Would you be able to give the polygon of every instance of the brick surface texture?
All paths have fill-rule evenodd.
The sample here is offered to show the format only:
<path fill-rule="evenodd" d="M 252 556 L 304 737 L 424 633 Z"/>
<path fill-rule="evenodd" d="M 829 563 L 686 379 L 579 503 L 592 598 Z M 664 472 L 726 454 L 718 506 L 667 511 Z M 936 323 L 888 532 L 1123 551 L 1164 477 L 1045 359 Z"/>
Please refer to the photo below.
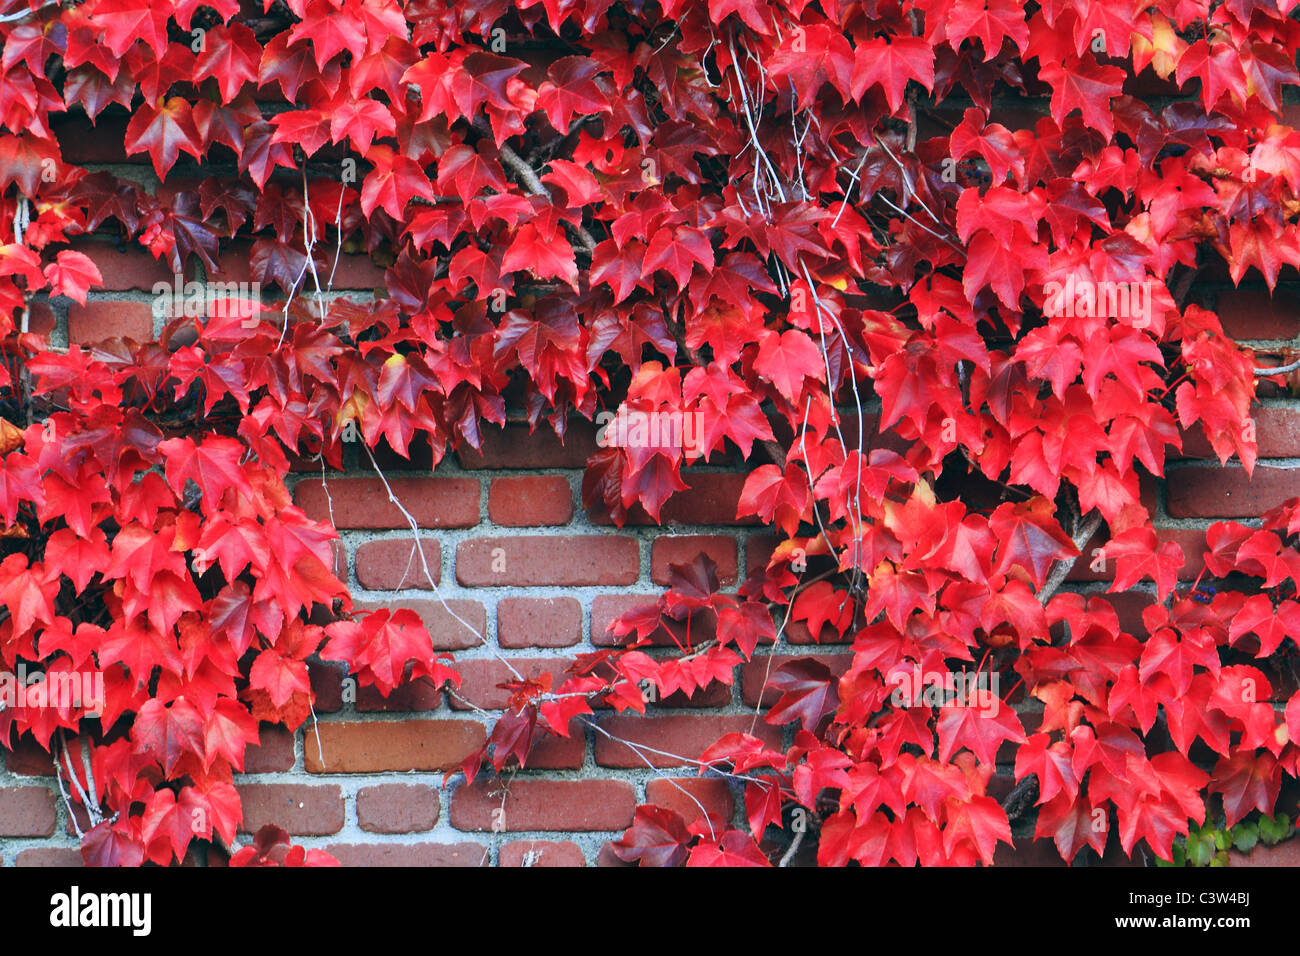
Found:
<path fill-rule="evenodd" d="M 575 720 L 568 739 L 548 739 L 535 746 L 527 770 L 498 777 L 484 773 L 469 787 L 457 768 L 483 741 L 510 695 L 499 686 L 512 676 L 502 657 L 524 676 L 559 675 L 575 658 L 613 644 L 606 627 L 621 612 L 655 600 L 676 564 L 703 552 L 715 561 L 726 590 L 768 559 L 776 538 L 735 512 L 746 474 L 743 466 L 704 465 L 683 470 L 689 488 L 668 500 L 658 526 L 636 508 L 622 530 L 582 508 L 579 492 L 585 459 L 597 449 L 591 424 L 571 423 L 565 441 L 512 420 L 504 429 L 485 425 L 483 449 L 450 453 L 431 471 L 428 461 L 381 457 L 393 490 L 420 528 L 419 541 L 358 448 L 349 449 L 344 473 L 305 469 L 290 476 L 294 499 L 311 517 L 335 524 L 341 535 L 340 563 L 360 608 L 410 608 L 424 617 L 438 648 L 454 652 L 465 682 L 455 696 L 418 681 L 385 698 L 356 686 L 334 665 L 312 662 L 316 717 L 293 733 L 266 725 L 235 781 L 243 800 L 246 832 L 271 821 L 285 827 L 302 845 L 326 849 L 349 866 L 540 866 L 619 865 L 607 847 L 631 822 L 636 804 L 654 801 L 684 814 L 742 823 L 744 794 L 725 781 L 696 778 L 688 762 L 724 732 L 752 731 L 779 747 L 793 731 L 755 722 L 755 708 L 773 703 L 764 681 L 783 661 L 817 655 L 838 675 L 850 665 L 849 648 L 796 624 L 737 671 L 735 683 L 651 704 L 645 718 L 598 711 L 593 727 Z M 1251 478 L 1237 465 L 1222 469 L 1202 439 L 1188 435 L 1182 455 L 1169 463 L 1168 480 L 1145 489 L 1163 539 L 1178 542 L 1187 552 L 1184 580 L 1201 572 L 1205 527 L 1219 518 L 1252 518 L 1300 491 L 1300 403 L 1266 387 L 1255 417 L 1261 459 Z M 0 761 L 0 858 L 5 866 L 78 865 L 79 858 L 46 751 L 25 741 Z M 58 343 L 92 342 L 114 335 L 144 340 L 157 332 L 148 290 L 169 272 L 143 251 L 86 242 L 106 281 L 85 304 L 32 310 Z M 1233 333 L 1265 354 L 1282 349 L 1300 330 L 1297 290 L 1282 284 L 1271 300 L 1262 284 L 1206 282 L 1196 290 Z M 372 294 L 383 274 L 367 257 L 344 255 L 335 289 Z M 120 162 L 120 130 L 69 131 L 102 162 Z M 1070 575 L 1076 588 L 1107 580 L 1115 568 L 1092 566 L 1095 540 Z M 1124 625 L 1139 628 L 1139 599 L 1116 598 Z M 1032 862 L 1043 856 L 999 849 L 999 862 Z M 224 266 L 237 278 L 248 265 L 236 255 Z"/>

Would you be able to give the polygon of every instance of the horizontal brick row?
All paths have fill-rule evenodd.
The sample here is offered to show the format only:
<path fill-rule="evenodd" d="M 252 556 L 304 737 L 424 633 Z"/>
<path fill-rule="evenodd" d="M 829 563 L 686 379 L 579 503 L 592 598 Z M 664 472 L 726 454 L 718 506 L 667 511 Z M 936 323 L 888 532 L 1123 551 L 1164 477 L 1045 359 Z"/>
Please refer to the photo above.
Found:
<path fill-rule="evenodd" d="M 636 538 L 614 535 L 582 535 L 559 537 L 490 537 L 461 542 L 457 547 L 456 578 L 462 586 L 547 586 L 628 585 L 636 582 L 640 573 L 639 547 Z"/>
<path fill-rule="evenodd" d="M 451 796 L 449 818 L 454 828 L 470 831 L 569 831 L 573 832 L 622 830 L 631 825 L 636 804 L 635 790 L 629 782 L 608 780 L 578 780 L 564 781 L 515 778 L 506 782 L 500 777 L 479 776 L 472 785 L 462 786 Z"/>

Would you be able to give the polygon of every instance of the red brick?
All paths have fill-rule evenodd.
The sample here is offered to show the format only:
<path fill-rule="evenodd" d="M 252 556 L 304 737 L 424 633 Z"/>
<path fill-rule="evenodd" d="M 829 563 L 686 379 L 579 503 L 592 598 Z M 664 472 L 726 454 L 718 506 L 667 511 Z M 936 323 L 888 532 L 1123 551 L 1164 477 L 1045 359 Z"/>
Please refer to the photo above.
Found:
<path fill-rule="evenodd" d="M 1257 466 L 1249 479 L 1241 467 L 1183 467 L 1170 469 L 1167 486 L 1167 507 L 1169 515 L 1176 518 L 1189 517 L 1225 518 L 1230 517 L 1256 517 L 1286 500 L 1300 494 L 1300 470 L 1281 467 Z"/>
<path fill-rule="evenodd" d="M 542 586 L 623 585 L 634 583 L 639 576 L 639 549 L 637 539 L 613 535 L 587 535 L 566 537 L 493 537 L 460 542 L 457 549 L 456 578 L 464 586 L 491 586 L 495 585 Z"/>
<path fill-rule="evenodd" d="M 308 661 L 309 678 L 315 700 L 313 705 L 317 714 L 338 712 L 342 707 L 342 685 L 345 675 L 345 668 L 338 664 L 315 661 Z"/>
<path fill-rule="evenodd" d="M 407 588 L 430 589 L 415 538 L 409 537 L 366 542 L 358 547 L 356 555 L 356 572 L 359 585 L 368 589 L 393 590 Z M 421 537 L 425 562 L 435 584 L 441 584 L 440 544 L 436 541 Z"/>
<path fill-rule="evenodd" d="M 507 706 L 510 693 L 497 685 L 517 679 L 504 662 L 496 659 L 481 659 L 466 661 L 458 661 L 455 666 L 463 678 L 456 694 L 448 696 L 451 706 L 458 710 L 477 708 L 488 710 L 500 710 Z M 524 678 L 534 679 L 545 673 L 552 675 L 554 687 L 563 681 L 563 675 L 573 662 L 567 658 L 516 658 L 509 661 Z"/>
<path fill-rule="evenodd" d="M 0 788 L 0 836 L 49 836 L 54 834 L 56 827 L 56 807 L 54 794 L 45 787 L 35 786 Z"/>
<path fill-rule="evenodd" d="M 1280 292 L 1272 296 L 1265 288 L 1248 288 L 1223 289 L 1217 296 L 1216 310 L 1222 322 L 1225 332 L 1233 338 L 1255 340 L 1293 340 L 1300 331 L 1300 306 L 1293 296 Z"/>
<path fill-rule="evenodd" d="M 744 474 L 717 472 L 699 473 L 688 470 L 682 473 L 683 481 L 688 485 L 687 489 L 674 493 L 662 507 L 660 525 L 714 525 L 725 526 L 756 525 L 760 523 L 758 517 L 737 518 L 738 501 L 746 479 Z M 637 505 L 629 509 L 627 525 L 653 525 L 657 523 Z M 596 524 L 613 524 L 607 514 L 593 512 L 590 519 Z"/>
<path fill-rule="evenodd" d="M 752 535 L 747 538 L 746 545 L 746 575 L 751 574 L 755 571 L 764 569 L 780 541 L 776 535 Z"/>
<path fill-rule="evenodd" d="M 363 788 L 357 792 L 356 803 L 359 826 L 366 831 L 382 833 L 405 833 L 429 830 L 435 825 L 439 814 L 439 796 L 436 790 L 426 785 L 383 784 Z"/>
<path fill-rule="evenodd" d="M 445 604 L 435 599 L 403 599 L 383 602 L 354 602 L 358 610 L 390 609 L 407 608 L 416 613 L 430 633 L 434 648 L 438 650 L 460 650 L 482 645 L 486 633 L 487 621 L 486 608 L 481 602 L 462 599 L 448 599 Z"/>
<path fill-rule="evenodd" d="M 582 636 L 582 606 L 577 599 L 570 597 L 551 598 L 502 598 L 497 605 L 497 643 L 501 648 L 510 649 L 529 647 L 565 647 L 578 643 Z"/>
<path fill-rule="evenodd" d="M 504 429 L 488 428 L 483 429 L 482 450 L 477 452 L 467 447 L 456 452 L 462 467 L 476 469 L 538 469 L 559 468 L 580 469 L 585 467 L 586 460 L 597 451 L 594 424 L 581 419 L 576 419 L 568 423 L 564 440 L 559 439 L 549 426 L 543 425 L 530 434 L 527 424 L 510 423 Z"/>
<path fill-rule="evenodd" d="M 39 847 L 23 850 L 18 853 L 15 859 L 15 865 L 19 867 L 62 868 L 79 868 L 85 866 L 79 849 L 72 848 Z"/>
<path fill-rule="evenodd" d="M 54 776 L 54 765 L 51 755 L 29 736 L 25 735 L 18 739 L 10 751 L 0 750 L 4 755 L 5 766 L 11 773 L 21 776 Z"/>
<path fill-rule="evenodd" d="M 670 715 L 649 717 L 612 716 L 601 721 L 596 734 L 595 760 L 601 766 L 622 768 L 669 767 L 686 765 L 690 760 L 697 760 L 706 749 L 727 733 L 738 732 L 751 733 L 775 749 L 781 744 L 781 730 L 752 715 Z M 638 746 L 635 751 L 622 740 Z"/>
<path fill-rule="evenodd" d="M 476 843 L 464 842 L 455 844 L 429 843 L 331 844 L 323 848 L 346 867 L 464 867 L 485 866 L 488 862 L 488 848 Z"/>
<path fill-rule="evenodd" d="M 32 302 L 28 306 L 28 331 L 46 335 L 53 331 L 56 326 L 56 319 L 53 311 L 47 302 Z"/>
<path fill-rule="evenodd" d="M 532 769 L 579 769 L 583 766 L 586 750 L 586 738 L 583 721 L 575 717 L 570 725 L 568 737 L 539 733 L 535 734 L 527 759 L 527 768 Z"/>
<path fill-rule="evenodd" d="M 1268 405 L 1255 408 L 1252 415 L 1256 431 L 1257 453 L 1260 458 L 1283 457 L 1300 457 L 1300 408 L 1289 406 Z M 1182 455 L 1173 457 L 1218 459 L 1201 429 L 1195 426 L 1192 430 L 1181 432 L 1184 442 Z"/>
<path fill-rule="evenodd" d="M 689 825 L 701 816 L 701 804 L 704 812 L 710 815 L 712 825 L 717 828 L 730 822 L 734 807 L 734 801 L 728 784 L 722 779 L 693 777 L 689 778 L 663 778 L 650 781 L 646 786 L 646 802 L 678 812 Z"/>
<path fill-rule="evenodd" d="M 545 476 L 498 477 L 490 483 L 488 508 L 490 520 L 499 525 L 514 527 L 564 525 L 571 521 L 574 511 L 574 492 L 567 479 L 562 476 Z"/>
<path fill-rule="evenodd" d="M 376 264 L 367 254 L 340 255 L 336 269 L 331 263 L 332 278 L 331 287 L 335 290 L 372 290 L 385 288 L 385 269 Z M 327 278 L 322 274 L 322 282 Z"/>
<path fill-rule="evenodd" d="M 153 339 L 153 317 L 149 304 L 134 302 L 91 300 L 84 305 L 73 303 L 68 310 L 68 334 L 70 342 L 76 344 L 95 343 L 111 337 L 131 338 L 138 342 L 147 342 Z"/>
<path fill-rule="evenodd" d="M 498 865 L 504 867 L 586 867 L 586 860 L 583 851 L 576 844 L 569 842 L 528 841 L 528 840 L 507 843 L 501 848 Z"/>
<path fill-rule="evenodd" d="M 852 664 L 852 656 L 847 654 L 825 655 L 795 654 L 774 654 L 755 657 L 750 661 L 741 665 L 742 702 L 750 707 L 758 705 L 760 692 L 763 698 L 762 706 L 771 707 L 779 698 L 781 693 L 770 686 L 771 678 L 782 664 L 811 657 L 827 666 L 835 677 L 841 677 Z"/>
<path fill-rule="evenodd" d="M 495 827 L 507 831 L 588 831 L 621 830 L 631 825 L 636 801 L 635 791 L 629 782 L 608 780 L 571 780 L 559 781 L 516 778 L 509 783 L 503 797 L 500 778 L 480 775 L 473 785 L 459 787 L 451 796 L 450 821 L 459 830 L 491 830 Z"/>
<path fill-rule="evenodd" d="M 263 825 L 274 824 L 294 835 L 315 836 L 333 834 L 342 829 L 344 822 L 344 803 L 341 789 L 337 786 L 308 786 L 296 784 L 238 784 L 243 811 L 242 832 L 255 834 Z"/>
<path fill-rule="evenodd" d="M 291 770 L 294 762 L 294 735 L 283 726 L 262 722 L 259 729 L 260 741 L 258 745 L 248 747 L 245 753 L 244 773 L 267 773 Z"/>
<path fill-rule="evenodd" d="M 484 727 L 477 722 L 465 720 L 411 720 L 403 721 L 331 722 L 318 724 L 312 732 L 304 734 L 306 767 L 309 773 L 369 773 L 387 771 L 432 771 L 452 769 L 484 744 L 486 737 Z M 322 750 L 326 760 L 321 760 Z"/>
<path fill-rule="evenodd" d="M 305 478 L 295 487 L 294 501 L 314 520 L 330 521 L 330 499 L 334 523 L 337 528 L 410 528 L 407 520 L 389 500 L 387 490 L 378 478 L 342 478 L 328 480 L 328 499 L 325 486 L 319 478 Z M 479 522 L 479 484 L 475 479 L 463 478 L 423 477 L 419 478 L 393 478 L 388 480 L 394 495 L 410 513 L 421 529 L 471 527 Z"/>
<path fill-rule="evenodd" d="M 133 247 L 120 251 L 112 244 L 100 242 L 88 242 L 75 247 L 88 256 L 97 264 L 104 282 L 96 290 L 111 291 L 126 291 L 137 290 L 152 294 L 156 283 L 165 283 L 174 290 L 175 276 L 166 259 L 156 260 L 148 252 Z"/>
<path fill-rule="evenodd" d="M 669 585 L 669 565 L 692 562 L 702 552 L 715 563 L 720 584 L 730 585 L 735 583 L 737 576 L 737 545 L 735 539 L 720 535 L 688 535 L 684 536 L 660 536 L 653 541 L 651 553 L 651 577 L 656 584 Z"/>
<path fill-rule="evenodd" d="M 374 686 L 358 687 L 356 693 L 355 707 L 358 712 L 414 712 L 435 710 L 441 706 L 442 694 L 429 678 L 423 677 L 416 680 L 399 683 L 385 698 Z"/>

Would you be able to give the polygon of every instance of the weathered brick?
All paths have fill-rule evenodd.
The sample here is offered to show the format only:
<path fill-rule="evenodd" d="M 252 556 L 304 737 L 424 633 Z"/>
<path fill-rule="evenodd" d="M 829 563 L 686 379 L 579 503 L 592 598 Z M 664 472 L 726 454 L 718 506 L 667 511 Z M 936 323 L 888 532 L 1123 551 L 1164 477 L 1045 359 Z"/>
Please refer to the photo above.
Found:
<path fill-rule="evenodd" d="M 382 784 L 363 788 L 357 792 L 356 803 L 359 826 L 366 831 L 381 833 L 405 833 L 430 830 L 438 819 L 440 805 L 438 791 L 426 785 L 412 784 Z"/>
<path fill-rule="evenodd" d="M 646 803 L 653 804 L 679 813 L 688 824 L 699 818 L 703 813 L 708 813 L 715 828 L 730 822 L 734 807 L 733 796 L 725 779 L 689 777 L 685 778 L 662 778 L 649 781 L 646 786 Z"/>
<path fill-rule="evenodd" d="M 308 662 L 308 672 L 314 698 L 314 710 L 318 714 L 338 712 L 342 707 L 342 682 L 345 676 L 345 669 L 341 664 L 313 660 Z"/>
<path fill-rule="evenodd" d="M 355 706 L 358 712 L 411 712 L 436 710 L 441 704 L 442 694 L 436 685 L 427 677 L 422 677 L 412 681 L 407 681 L 397 685 L 386 697 L 372 686 L 357 688 Z"/>
<path fill-rule="evenodd" d="M 471 867 L 488 865 L 488 848 L 475 843 L 463 842 L 454 844 L 434 843 L 329 844 L 324 849 L 346 867 Z"/>
<path fill-rule="evenodd" d="M 782 731 L 751 715 L 669 715 L 648 717 L 612 716 L 600 721 L 601 732 L 596 733 L 595 759 L 599 765 L 618 768 L 683 766 L 690 760 L 697 760 L 706 749 L 727 733 L 738 732 L 751 733 L 773 748 L 780 747 Z M 627 744 L 636 745 L 636 750 Z"/>
<path fill-rule="evenodd" d="M 51 755 L 27 734 L 18 739 L 11 750 L 0 749 L 3 754 L 6 768 L 12 773 L 21 776 L 54 776 L 54 765 Z"/>
<path fill-rule="evenodd" d="M 737 545 L 735 539 L 721 535 L 686 535 L 682 536 L 660 536 L 653 540 L 651 554 L 651 578 L 657 584 L 668 586 L 670 579 L 669 566 L 673 564 L 690 564 L 700 553 L 704 554 L 715 563 L 720 585 L 733 585 L 737 578 Z"/>
<path fill-rule="evenodd" d="M 359 610 L 391 609 L 406 608 L 415 612 L 429 632 L 436 650 L 462 650 L 482 644 L 487 625 L 486 607 L 480 602 L 462 599 L 448 599 L 445 604 L 435 599 L 403 599 L 381 602 L 356 601 L 354 606 Z"/>
<path fill-rule="evenodd" d="M 450 696 L 451 707 L 460 710 L 476 708 L 490 710 L 505 709 L 511 692 L 500 687 L 502 683 L 517 679 L 504 661 L 493 659 L 458 661 L 456 667 L 462 677 L 462 682 L 455 695 Z M 573 662 L 567 658 L 510 658 L 510 663 L 525 679 L 535 679 L 544 674 L 551 674 L 554 687 L 564 681 L 562 676 Z"/>
<path fill-rule="evenodd" d="M 498 778 L 479 776 L 472 785 L 459 787 L 451 796 L 450 819 L 453 826 L 461 830 L 550 831 L 586 831 L 621 830 L 631 825 L 636 801 L 635 791 L 629 782 L 608 780 L 552 780 L 514 779 L 503 798 Z"/>
<path fill-rule="evenodd" d="M 408 520 L 388 498 L 387 490 L 378 478 L 336 478 L 324 482 L 319 478 L 303 478 L 294 489 L 294 501 L 313 520 L 329 521 L 332 513 L 335 526 L 340 528 L 409 529 Z M 422 529 L 471 527 L 479 522 L 479 482 L 469 478 L 425 477 L 387 479 L 394 495 Z"/>
<path fill-rule="evenodd" d="M 294 835 L 315 836 L 333 834 L 342 829 L 344 821 L 344 800 L 339 786 L 287 784 L 244 784 L 237 785 L 243 808 L 242 831 L 248 833 L 254 833 L 267 823 L 277 825 Z"/>
<path fill-rule="evenodd" d="M 497 640 L 500 647 L 506 649 L 529 647 L 565 647 L 578 643 L 582 636 L 582 606 L 577 599 L 570 597 L 550 598 L 503 598 L 497 604 Z"/>
<path fill-rule="evenodd" d="M 358 581 L 362 587 L 369 589 L 395 590 L 405 588 L 430 589 L 415 538 L 397 538 L 366 542 L 359 546 L 356 553 L 356 572 Z M 439 542 L 422 537 L 421 542 L 425 561 L 435 584 L 441 584 L 441 552 Z"/>
<path fill-rule="evenodd" d="M 750 535 L 746 540 L 746 575 L 765 568 L 780 540 L 776 535 Z"/>
<path fill-rule="evenodd" d="M 24 849 L 18 853 L 15 859 L 15 865 L 19 867 L 60 868 L 80 868 L 85 866 L 79 849 L 73 848 L 43 847 Z"/>
<path fill-rule="evenodd" d="M 586 737 L 583 720 L 575 718 L 571 721 L 568 737 L 539 733 L 535 734 L 527 758 L 527 767 L 531 769 L 577 769 L 583 766 L 586 750 Z"/>
<path fill-rule="evenodd" d="M 572 842 L 562 841 L 551 842 L 545 841 L 520 840 L 505 844 L 500 851 L 498 865 L 504 867 L 583 867 L 587 865 L 582 849 Z"/>
<path fill-rule="evenodd" d="M 39 786 L 0 787 L 0 836 L 49 836 L 54 834 L 56 827 L 56 807 L 55 796 L 49 789 Z"/>
<path fill-rule="evenodd" d="M 548 586 L 627 585 L 635 582 L 639 575 L 639 547 L 634 538 L 611 535 L 587 535 L 567 537 L 504 537 L 482 538 L 461 542 L 457 547 L 456 578 L 464 586 Z"/>
<path fill-rule="evenodd" d="M 482 448 L 479 452 L 465 446 L 456 453 L 463 468 L 477 469 L 538 469 L 559 468 L 580 469 L 585 467 L 586 460 L 598 450 L 595 440 L 595 428 L 591 423 L 579 418 L 569 421 L 563 443 L 548 426 L 542 426 L 530 434 L 527 424 L 515 423 L 509 424 L 503 429 L 485 427 L 482 432 Z"/>
<path fill-rule="evenodd" d="M 68 333 L 70 342 L 78 344 L 94 343 L 112 337 L 131 338 L 138 342 L 147 342 L 153 339 L 153 318 L 149 304 L 136 302 L 92 300 L 83 305 L 73 303 L 68 310 Z"/>
<path fill-rule="evenodd" d="M 53 331 L 57 324 L 55 314 L 47 302 L 37 301 L 29 301 L 28 308 L 28 331 L 46 335 Z"/>
<path fill-rule="evenodd" d="M 1300 495 L 1300 470 L 1281 467 L 1257 465 L 1249 478 L 1241 467 L 1186 467 L 1170 468 L 1167 489 L 1167 509 L 1171 517 L 1237 518 L 1258 516 L 1289 498 Z"/>
<path fill-rule="evenodd" d="M 175 281 L 174 274 L 164 258 L 159 261 L 142 249 L 132 246 L 120 251 L 112 244 L 94 241 L 77 244 L 76 248 L 90 257 L 100 270 L 103 282 L 97 289 L 108 291 L 128 291 L 135 290 L 152 293 L 156 283 L 165 283 L 174 290 Z M 192 277 L 192 271 L 186 278 Z"/>
<path fill-rule="evenodd" d="M 490 484 L 488 508 L 491 521 L 499 525 L 514 527 L 564 525 L 571 521 L 574 511 L 574 493 L 567 478 L 550 474 L 550 476 L 524 476 L 494 478 Z"/>
<path fill-rule="evenodd" d="M 484 727 L 474 720 L 411 720 L 404 721 L 330 722 L 317 724 L 313 732 L 304 735 L 306 768 L 309 773 L 369 773 L 387 771 L 432 771 L 452 769 L 484 744 L 486 737 Z"/>
<path fill-rule="evenodd" d="M 1217 296 L 1216 309 L 1226 333 L 1234 338 L 1246 340 L 1268 340 L 1291 341 L 1300 333 L 1300 314 L 1295 295 L 1281 292 L 1274 294 L 1263 288 L 1246 287 L 1222 289 Z"/>
<path fill-rule="evenodd" d="M 259 728 L 259 744 L 248 747 L 245 753 L 244 773 L 270 773 L 290 770 L 294 762 L 294 735 L 283 726 L 262 721 Z"/>

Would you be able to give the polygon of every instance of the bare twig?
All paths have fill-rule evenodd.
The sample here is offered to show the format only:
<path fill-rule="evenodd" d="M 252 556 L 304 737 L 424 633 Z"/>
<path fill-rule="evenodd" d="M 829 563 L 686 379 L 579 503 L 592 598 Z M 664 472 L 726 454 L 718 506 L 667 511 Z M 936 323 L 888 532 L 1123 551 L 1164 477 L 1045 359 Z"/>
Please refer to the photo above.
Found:
<path fill-rule="evenodd" d="M 551 200 L 550 194 L 533 169 L 508 145 L 503 143 L 498 148 L 503 163 L 513 171 L 530 194 Z M 582 225 L 565 222 L 566 227 L 570 229 L 579 241 L 580 245 L 589 256 L 594 254 L 596 240 Z M 481 122 L 476 122 L 476 128 L 481 132 L 489 132 L 482 127 Z"/>
<path fill-rule="evenodd" d="M 1266 377 L 1275 375 L 1286 374 L 1300 369 L 1300 360 L 1296 361 L 1284 366 L 1268 368 L 1253 368 L 1253 374 L 1257 377 Z"/>

